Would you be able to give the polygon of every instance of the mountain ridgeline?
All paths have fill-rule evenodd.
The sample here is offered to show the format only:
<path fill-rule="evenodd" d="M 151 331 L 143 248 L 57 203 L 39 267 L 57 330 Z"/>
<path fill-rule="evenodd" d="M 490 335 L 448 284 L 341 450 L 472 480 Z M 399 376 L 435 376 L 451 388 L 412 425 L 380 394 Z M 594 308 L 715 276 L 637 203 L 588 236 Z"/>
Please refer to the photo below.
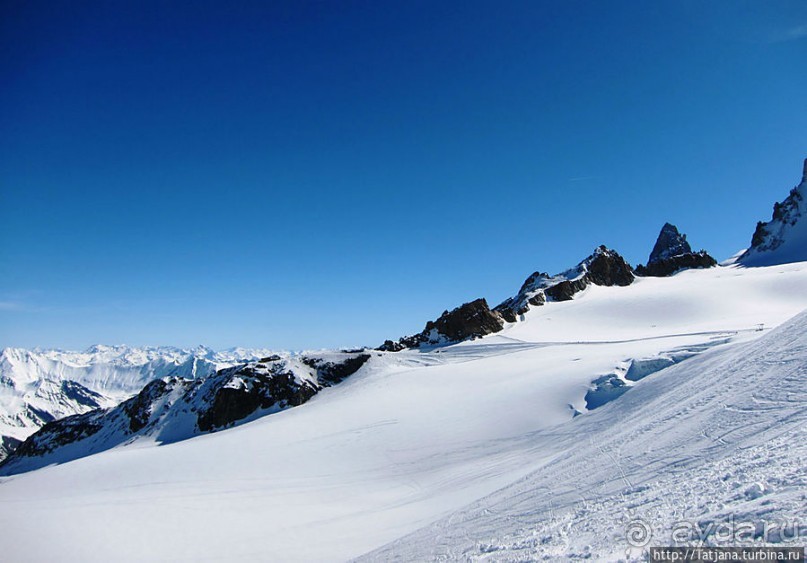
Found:
<path fill-rule="evenodd" d="M 108 354 L 107 367 L 74 373 L 56 360 L 64 352 L 53 351 L 43 360 L 23 351 L 2 351 L 0 383 L 21 397 L 34 397 L 14 405 L 25 404 L 33 414 L 24 421 L 26 428 L 42 427 L 23 441 L 13 435 L 0 435 L 0 474 L 6 475 L 82 457 L 143 438 L 169 443 L 237 425 L 305 403 L 326 387 L 333 386 L 368 367 L 385 354 L 447 345 L 500 332 L 510 324 L 522 322 L 530 309 L 551 303 L 571 300 L 591 286 L 627 287 L 642 277 L 669 277 L 683 270 L 717 267 L 717 261 L 703 250 L 694 253 L 686 237 L 673 224 L 664 224 L 646 263 L 633 268 L 617 251 L 601 246 L 570 270 L 554 275 L 537 271 L 528 277 L 514 296 L 491 308 L 484 297 L 465 303 L 427 323 L 420 333 L 384 342 L 379 348 L 307 354 L 272 354 L 260 358 L 240 349 L 223 358 L 206 349 L 189 353 L 172 349 L 167 361 L 157 349 L 146 350 L 147 354 L 127 349 L 120 353 L 137 356 L 127 363 L 127 385 L 132 386 L 151 373 L 158 375 L 138 393 L 119 403 L 109 392 L 119 352 L 108 348 L 86 352 Z M 807 160 L 802 180 L 783 203 L 775 204 L 772 221 L 758 224 L 751 246 L 738 260 L 741 267 L 807 260 L 807 222 L 800 220 L 804 216 L 807 185 Z M 41 370 L 43 362 L 50 367 L 45 377 L 26 372 L 24 378 L 14 377 L 16 368 L 33 365 Z M 35 393 L 52 387 L 55 407 L 49 408 L 46 398 L 34 404 Z M 12 426 L 23 419 L 15 413 L 5 419 Z"/>
<path fill-rule="evenodd" d="M 387 340 L 377 350 L 393 352 L 425 346 L 436 346 L 480 337 L 501 331 L 507 323 L 517 323 L 533 307 L 539 307 L 548 302 L 568 301 L 591 285 L 624 287 L 633 283 L 637 276 L 667 277 L 685 269 L 714 267 L 718 262 L 704 251 L 693 253 L 685 238 L 675 226 L 667 223 L 662 229 L 646 266 L 639 266 L 634 270 L 619 253 L 602 245 L 572 269 L 554 276 L 541 272 L 535 272 L 526 279 L 517 294 L 491 309 L 483 298 L 466 303 L 450 311 L 445 311 L 437 320 L 428 322 L 423 331 L 415 335 L 403 337 L 397 341 Z"/>
<path fill-rule="evenodd" d="M 134 396 L 115 407 L 95 410 L 49 422 L 14 449 L 12 454 L 0 464 L 0 474 L 8 474 L 83 457 L 146 437 L 164 443 L 180 441 L 199 434 L 216 431 L 305 403 L 324 388 L 336 384 L 357 371 L 370 359 L 370 354 L 351 352 L 330 352 L 320 355 L 286 356 L 274 355 L 241 365 L 223 369 L 212 375 L 193 379 L 171 376 L 153 380 Z"/>
<path fill-rule="evenodd" d="M 805 158 L 801 182 L 791 190 L 787 198 L 774 204 L 771 221 L 758 223 L 751 240 L 751 245 L 742 255 L 739 259 L 740 263 L 747 266 L 763 266 L 789 262 L 807 261 L 807 221 L 802 220 L 807 213 L 807 160 Z"/>
<path fill-rule="evenodd" d="M 396 341 L 386 340 L 377 350 L 393 352 L 425 346 L 436 346 L 479 337 L 501 331 L 507 323 L 518 322 L 530 308 L 544 305 L 548 301 L 567 301 L 590 285 L 609 286 L 626 286 L 632 284 L 636 277 L 667 277 L 684 270 L 717 267 L 717 260 L 704 250 L 693 251 L 685 235 L 673 224 L 664 223 L 646 265 L 639 265 L 634 269 L 615 251 L 602 246 L 572 269 L 554 276 L 538 271 L 529 276 L 517 294 L 491 309 L 484 297 L 467 303 L 450 311 L 446 310 L 437 320 L 427 322 L 424 330 L 417 334 L 403 337 Z M 794 188 L 783 202 L 774 204 L 772 221 L 758 223 L 749 248 L 739 257 L 739 263 L 748 266 L 800 261 L 807 260 L 807 221 L 800 220 L 807 212 L 807 160 L 805 158 L 801 183 Z"/>

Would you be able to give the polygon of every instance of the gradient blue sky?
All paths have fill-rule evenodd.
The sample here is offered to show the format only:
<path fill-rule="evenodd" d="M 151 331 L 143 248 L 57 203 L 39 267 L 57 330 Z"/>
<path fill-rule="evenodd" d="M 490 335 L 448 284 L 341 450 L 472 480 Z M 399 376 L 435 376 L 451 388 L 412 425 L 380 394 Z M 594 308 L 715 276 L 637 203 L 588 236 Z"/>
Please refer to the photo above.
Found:
<path fill-rule="evenodd" d="M 664 221 L 676 222 L 694 245 L 724 259 L 748 244 L 755 225 L 797 183 L 807 151 L 807 1 L 419 2 L 47 2 L 7 0 L 0 6 L 0 346 L 83 348 L 93 343 L 253 346 L 294 349 L 369 344 L 417 331 L 443 310 L 482 295 L 494 304 L 513 293 L 533 270 L 556 272 L 576 263 L 601 243 L 614 247 L 633 264 L 645 260 Z"/>

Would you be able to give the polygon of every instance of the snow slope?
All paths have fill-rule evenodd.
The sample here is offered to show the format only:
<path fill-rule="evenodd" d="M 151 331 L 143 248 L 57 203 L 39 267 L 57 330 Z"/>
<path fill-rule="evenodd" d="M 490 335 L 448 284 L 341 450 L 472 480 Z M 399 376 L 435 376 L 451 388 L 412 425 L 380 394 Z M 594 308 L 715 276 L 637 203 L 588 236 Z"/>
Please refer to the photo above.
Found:
<path fill-rule="evenodd" d="M 757 341 L 715 350 L 650 377 L 624 398 L 571 423 L 532 435 L 533 444 L 543 444 L 542 461 L 528 476 L 421 530 L 359 559 L 363 561 L 422 561 L 429 560 L 508 561 L 575 559 L 646 561 L 646 545 L 736 545 L 777 544 L 803 546 L 807 537 L 806 507 L 807 471 L 807 318 L 807 311 Z"/>
<path fill-rule="evenodd" d="M 359 374 L 317 395 L 308 403 L 232 429 L 167 445 L 144 440 L 75 461 L 0 479 L 0 528 L 4 532 L 3 559 L 10 561 L 233 560 L 334 561 L 360 556 L 454 513 L 473 502 L 527 477 L 565 455 L 578 465 L 556 468 L 558 503 L 574 496 L 574 476 L 584 476 L 590 458 L 573 456 L 576 448 L 598 451 L 593 436 L 607 446 L 601 457 L 610 460 L 616 446 L 605 438 L 644 428 L 636 455 L 663 442 L 679 448 L 669 459 L 659 448 L 656 458 L 644 458 L 647 479 L 676 479 L 675 462 L 694 464 L 680 448 L 691 441 L 691 426 L 680 424 L 686 417 L 728 390 L 728 405 L 756 406 L 764 420 L 803 407 L 803 398 L 788 386 L 804 385 L 804 371 L 777 360 L 790 354 L 804 365 L 801 322 L 762 340 L 754 340 L 807 307 L 807 262 L 767 268 L 730 267 L 684 272 L 670 278 L 642 279 L 627 287 L 588 287 L 571 301 L 538 306 L 494 336 L 430 351 L 378 352 Z M 586 397 L 604 375 L 632 388 L 616 400 L 588 412 Z M 704 428 L 705 436 L 730 443 L 734 436 L 719 418 L 721 409 L 709 408 L 715 426 Z M 423 537 L 455 554 L 466 549 L 444 522 L 448 541 L 440 543 L 427 528 Z M 750 363 L 760 356 L 755 369 L 732 382 L 721 376 L 727 365 Z M 503 530 L 520 530 L 517 520 L 507 526 L 495 525 L 484 541 L 507 548 Z M 624 490 L 619 469 L 596 460 L 593 480 L 609 471 Z M 408 541 L 377 557 L 392 553 L 430 556 Z M 652 375 L 632 366 L 668 365 L 675 359 L 677 365 Z M 539 519 L 555 489 L 549 487 L 533 518 Z M 667 380 L 668 373 L 679 374 L 668 388 L 642 391 Z M 586 548 L 558 540 L 557 553 Z M 794 497 L 772 482 L 785 507 Z M 721 450 L 713 449 L 706 463 L 721 464 Z M 765 443 L 744 434 L 748 451 Z M 590 538 L 602 532 L 594 518 Z M 769 386 L 779 373 L 784 387 Z M 782 349 L 763 347 L 781 341 Z M 795 408 L 782 401 L 793 396 Z M 610 539 L 596 549 L 610 548 Z M 759 437 L 774 445 L 769 434 Z M 782 475 L 794 468 L 783 464 Z"/>
<path fill-rule="evenodd" d="M 190 378 L 207 375 L 240 362 L 270 355 L 270 351 L 237 349 L 219 352 L 203 347 L 187 350 L 169 347 L 151 347 L 141 348 L 96 345 L 83 352 L 74 352 L 58 350 L 28 350 L 16 348 L 7 348 L 0 351 L 0 435 L 23 439 L 51 420 L 85 412 L 98 407 L 110 407 L 137 392 L 153 379 L 171 376 Z"/>

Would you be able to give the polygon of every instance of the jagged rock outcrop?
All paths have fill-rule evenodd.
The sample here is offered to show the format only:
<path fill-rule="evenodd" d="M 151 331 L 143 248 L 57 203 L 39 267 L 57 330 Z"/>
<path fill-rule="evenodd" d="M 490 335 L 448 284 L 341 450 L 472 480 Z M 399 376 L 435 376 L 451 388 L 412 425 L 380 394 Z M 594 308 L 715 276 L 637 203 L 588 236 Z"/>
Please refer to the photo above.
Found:
<path fill-rule="evenodd" d="M 662 228 L 652 251 L 648 259 L 648 263 L 653 263 L 680 255 L 692 253 L 691 247 L 687 241 L 686 235 L 679 232 L 676 226 L 669 223 L 665 223 Z"/>
<path fill-rule="evenodd" d="M 717 265 L 717 261 L 704 250 L 693 252 L 684 234 L 680 233 L 676 226 L 666 222 L 661 230 L 650 256 L 646 266 L 638 265 L 635 271 L 637 275 L 655 277 L 666 277 L 682 270 L 696 268 L 709 268 Z"/>
<path fill-rule="evenodd" d="M 180 349 L 172 347 L 138 347 L 95 345 L 83 351 L 6 349 L 0 350 L 0 441 L 4 436 L 19 442 L 24 440 L 48 422 L 100 408 L 112 407 L 131 397 L 152 380 L 173 376 L 190 379 L 212 375 L 219 370 L 270 355 L 268 350 L 248 350 L 240 348 L 218 352 L 202 346 L 191 349 Z M 0 461 L 5 457 L 7 448 L 0 447 Z"/>
<path fill-rule="evenodd" d="M 226 428 L 245 421 L 303 404 L 325 387 L 333 385 L 358 371 L 370 358 L 370 354 L 331 352 L 288 357 L 270 356 L 258 361 L 220 370 L 211 376 L 193 379 L 169 376 L 152 381 L 135 396 L 112 408 L 100 409 L 50 422 L 20 444 L 8 444 L 17 448 L 0 465 L 0 474 L 7 474 L 86 456 L 146 436 L 164 442 L 179 441 L 198 434 Z"/>
<path fill-rule="evenodd" d="M 702 250 L 696 253 L 689 253 L 672 257 L 668 259 L 662 259 L 644 266 L 640 265 L 636 267 L 636 274 L 640 276 L 649 277 L 667 277 L 682 270 L 691 269 L 700 269 L 713 267 L 717 265 L 717 261 L 705 251 Z"/>
<path fill-rule="evenodd" d="M 303 404 L 316 394 L 321 387 L 305 377 L 300 377 L 282 361 L 267 365 L 259 363 L 229 370 L 230 374 L 223 374 L 222 380 L 201 393 L 203 406 L 197 413 L 197 426 L 200 431 L 205 432 L 230 426 L 258 411 L 271 409 L 277 411 Z"/>
<path fill-rule="evenodd" d="M 465 304 L 451 311 L 446 311 L 435 321 L 429 321 L 423 331 L 415 335 L 401 338 L 397 341 L 387 340 L 377 350 L 393 352 L 429 345 L 447 344 L 480 337 L 502 330 L 506 322 L 515 322 L 533 306 L 542 306 L 547 300 L 558 301 L 567 301 L 591 284 L 606 286 L 625 286 L 633 283 L 634 275 L 631 266 L 616 252 L 600 245 L 593 253 L 574 268 L 554 277 L 542 272 L 535 272 L 525 280 L 516 296 L 506 300 L 491 310 L 485 299 L 479 299 Z"/>
<path fill-rule="evenodd" d="M 21 440 L 14 438 L 10 436 L 0 436 L 0 462 L 10 455 L 22 442 Z"/>
<path fill-rule="evenodd" d="M 358 355 L 345 359 L 340 362 L 329 361 L 322 358 L 304 356 L 302 359 L 303 363 L 316 370 L 318 383 L 323 386 L 331 386 L 339 383 L 357 371 L 370 359 L 370 355 L 365 353 L 359 353 Z"/>
<path fill-rule="evenodd" d="M 574 268 L 553 277 L 541 272 L 537 272 L 528 277 L 517 294 L 494 308 L 507 322 L 516 322 L 519 316 L 527 312 L 531 306 L 541 306 L 547 301 L 568 301 L 591 284 L 603 286 L 628 286 L 634 281 L 633 268 L 615 251 L 601 245 L 588 257 Z"/>
<path fill-rule="evenodd" d="M 490 309 L 485 298 L 480 298 L 462 305 L 450 311 L 445 311 L 436 321 L 428 321 L 423 331 L 415 335 L 401 338 L 397 342 L 388 340 L 377 349 L 395 352 L 408 348 L 415 348 L 425 345 L 436 345 L 476 338 L 500 331 L 504 325 L 504 320 L 499 313 Z"/>
<path fill-rule="evenodd" d="M 742 264 L 748 266 L 762 266 L 801 261 L 807 261 L 807 220 L 803 219 L 807 212 L 807 159 L 805 159 L 802 179 L 799 185 L 793 188 L 785 201 L 774 203 L 772 219 L 768 222 L 759 222 L 752 237 L 751 245 L 741 256 L 738 261 Z"/>

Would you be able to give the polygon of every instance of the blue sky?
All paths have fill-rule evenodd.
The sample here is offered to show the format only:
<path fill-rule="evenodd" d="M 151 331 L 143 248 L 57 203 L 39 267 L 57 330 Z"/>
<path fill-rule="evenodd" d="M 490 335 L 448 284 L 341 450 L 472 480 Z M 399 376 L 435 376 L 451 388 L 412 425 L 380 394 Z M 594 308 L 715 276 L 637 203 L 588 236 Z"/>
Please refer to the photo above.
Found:
<path fill-rule="evenodd" d="M 664 221 L 677 223 L 694 245 L 724 259 L 748 244 L 755 225 L 797 183 L 807 151 L 807 3 L 802 1 L 546 2 L 45 2 L 10 0 L 0 8 L 0 346 L 83 348 L 94 343 L 253 346 L 296 349 L 371 344 L 417 331 L 444 309 L 483 295 L 493 304 L 513 293 L 533 270 L 557 272 L 576 263 L 601 243 L 614 247 L 634 264 L 645 260 Z"/>

